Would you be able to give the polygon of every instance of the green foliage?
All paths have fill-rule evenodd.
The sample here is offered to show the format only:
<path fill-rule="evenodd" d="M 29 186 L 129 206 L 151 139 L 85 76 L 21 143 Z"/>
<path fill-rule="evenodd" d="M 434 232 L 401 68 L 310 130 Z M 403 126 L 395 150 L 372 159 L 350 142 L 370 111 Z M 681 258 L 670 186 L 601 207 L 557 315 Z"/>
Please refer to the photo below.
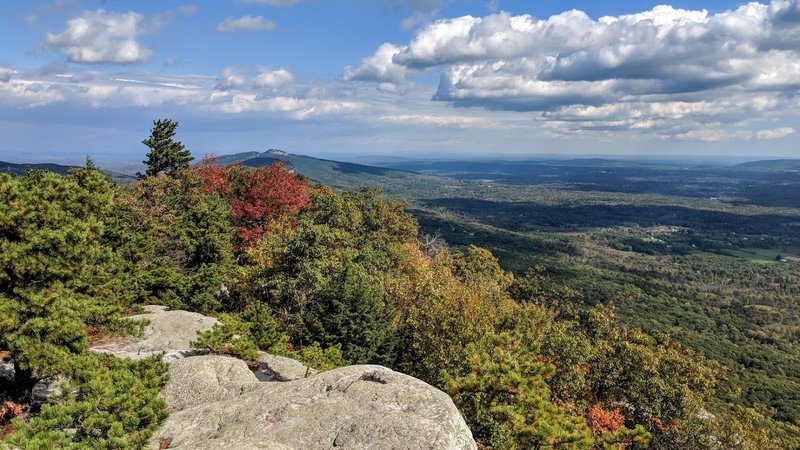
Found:
<path fill-rule="evenodd" d="M 71 381 L 66 383 L 60 399 L 54 403 L 43 406 L 39 414 L 27 421 L 15 418 L 14 431 L 4 442 L 13 448 L 30 449 L 139 449 L 145 446 L 149 438 L 168 415 L 167 403 L 159 396 L 159 392 L 167 381 L 167 367 L 158 356 L 139 361 L 123 360 L 106 355 L 84 354 L 70 359 L 66 373 Z"/>
<path fill-rule="evenodd" d="M 635 448 L 648 447 L 651 442 L 651 434 L 647 431 L 643 425 L 637 425 L 633 428 L 621 427 L 616 430 L 603 433 L 595 437 L 594 447 L 605 450 L 617 450 L 630 447 Z"/>
<path fill-rule="evenodd" d="M 446 376 L 448 391 L 468 422 L 476 439 L 492 448 L 521 449 L 550 447 L 567 448 L 590 448 L 593 442 L 592 434 L 582 417 L 569 417 L 562 408 L 551 402 L 547 380 L 555 370 L 553 366 L 537 360 L 534 355 L 518 343 L 519 336 L 489 334 L 480 347 L 472 343 L 469 348 L 469 372 L 463 376 L 457 377 Z"/>
<path fill-rule="evenodd" d="M 528 302 L 540 305 L 558 312 L 559 316 L 573 318 L 578 316 L 582 308 L 582 298 L 577 291 L 552 280 L 545 272 L 545 268 L 541 266 L 534 266 L 529 268 L 520 276 L 514 279 L 514 283 L 509 289 L 515 299 L 519 302 Z"/>
<path fill-rule="evenodd" d="M 272 351 L 285 348 L 288 340 L 288 336 L 279 330 L 277 322 L 274 318 L 268 306 L 260 303 L 254 303 L 247 306 L 241 315 L 241 320 L 247 324 L 249 337 L 257 348 L 263 351 Z"/>
<path fill-rule="evenodd" d="M 590 370 L 589 375 L 596 397 L 601 400 L 610 400 L 626 402 L 638 406 L 629 414 L 638 423 L 643 423 L 655 428 L 665 428 L 675 421 L 687 418 L 688 406 L 696 399 L 707 400 L 715 386 L 718 375 L 716 365 L 704 360 L 703 356 L 683 347 L 666 337 L 659 342 L 639 331 L 616 325 L 613 309 L 606 307 L 597 307 L 589 312 L 586 326 L 588 335 L 595 343 L 595 353 L 589 360 Z"/>
<path fill-rule="evenodd" d="M 254 361 L 258 356 L 259 351 L 268 351 L 274 353 L 282 353 L 285 349 L 288 338 L 284 333 L 278 330 L 277 324 L 268 307 L 258 303 L 251 304 L 240 314 L 220 314 L 218 318 L 221 323 L 216 325 L 210 330 L 200 333 L 192 345 L 202 348 L 206 348 L 213 353 L 232 355 L 248 361 Z"/>
<path fill-rule="evenodd" d="M 496 286 L 465 283 L 453 273 L 453 255 L 443 249 L 431 258 L 415 243 L 407 246 L 402 257 L 403 267 L 387 281 L 387 288 L 396 305 L 397 326 L 402 334 L 402 342 L 399 346 L 397 367 L 436 386 L 443 387 L 442 371 L 446 370 L 452 374 L 462 373 L 467 359 L 466 350 L 469 344 L 478 342 L 488 333 L 494 332 L 502 318 L 517 306 L 510 297 Z"/>
<path fill-rule="evenodd" d="M 230 314 L 223 314 L 218 317 L 222 324 L 217 324 L 210 330 L 198 334 L 198 338 L 190 344 L 195 347 L 208 349 L 212 353 L 232 355 L 247 361 L 254 361 L 258 356 L 259 349 L 251 337 L 249 324 L 240 319 L 238 316 Z"/>
<path fill-rule="evenodd" d="M 65 177 L 42 171 L 31 171 L 21 178 L 0 174 L 0 348 L 10 350 L 21 368 L 28 369 L 41 376 L 59 373 L 70 356 L 82 352 L 87 346 L 87 326 L 97 329 L 118 327 L 124 288 L 116 276 L 120 270 L 119 262 L 112 250 L 102 245 L 105 229 L 104 218 L 112 206 L 114 191 L 110 183 L 96 169 L 74 169 Z"/>
<path fill-rule="evenodd" d="M 146 154 L 147 159 L 143 162 L 147 167 L 145 174 L 139 174 L 139 178 L 149 177 L 164 173 L 171 176 L 176 174 L 183 169 L 188 169 L 190 163 L 193 158 L 189 150 L 179 141 L 174 140 L 176 128 L 179 122 L 168 119 L 159 119 L 154 121 L 150 136 L 141 142 L 151 150 Z"/>
<path fill-rule="evenodd" d="M 306 342 L 318 342 L 326 347 L 335 346 L 341 349 L 344 358 L 356 364 L 370 363 L 379 364 L 387 364 L 391 362 L 396 338 L 395 331 L 392 326 L 393 308 L 384 295 L 380 279 L 368 275 L 357 265 L 348 263 L 311 304 L 302 318 L 306 332 L 300 337 Z"/>
<path fill-rule="evenodd" d="M 774 421 L 752 409 L 733 405 L 724 406 L 716 405 L 712 412 L 702 409 L 698 409 L 696 419 L 685 423 L 692 431 L 691 440 L 687 440 L 687 447 L 710 448 L 714 447 L 735 450 L 766 450 L 795 449 L 800 448 L 800 430 L 790 425 Z"/>
<path fill-rule="evenodd" d="M 395 331 L 392 326 L 393 308 L 384 291 L 383 282 L 400 263 L 398 253 L 403 244 L 415 240 L 416 228 L 413 219 L 403 211 L 401 204 L 382 200 L 378 191 L 366 189 L 359 192 L 337 194 L 321 187 L 312 193 L 312 205 L 293 220 L 275 224 L 270 233 L 266 234 L 259 245 L 247 252 L 248 263 L 238 286 L 247 305 L 257 299 L 269 305 L 295 345 L 302 348 L 316 341 L 326 347 L 339 345 L 346 358 L 352 361 L 386 363 L 394 359 L 393 351 Z"/>
<path fill-rule="evenodd" d="M 229 281 L 234 270 L 233 249 L 234 229 L 231 223 L 230 212 L 227 202 L 216 194 L 205 193 L 202 189 L 202 180 L 191 171 L 183 170 L 171 177 L 162 175 L 148 177 L 123 190 L 110 218 L 108 245 L 112 246 L 124 257 L 129 288 L 139 302 L 165 304 L 173 307 L 208 313 L 222 309 L 226 299 L 223 288 Z"/>
<path fill-rule="evenodd" d="M 276 353 L 296 359 L 309 367 L 313 368 L 319 372 L 323 372 L 347 365 L 351 363 L 344 358 L 340 349 L 337 345 L 323 349 L 319 343 L 315 342 L 296 351 L 289 351 L 284 353 L 278 352 Z"/>
<path fill-rule="evenodd" d="M 470 245 L 462 252 L 454 254 L 452 264 L 454 273 L 459 280 L 469 285 L 480 286 L 486 289 L 495 288 L 501 291 L 506 291 L 509 287 L 514 279 L 513 275 L 505 271 L 501 268 L 497 259 L 489 250 L 472 245 Z"/>

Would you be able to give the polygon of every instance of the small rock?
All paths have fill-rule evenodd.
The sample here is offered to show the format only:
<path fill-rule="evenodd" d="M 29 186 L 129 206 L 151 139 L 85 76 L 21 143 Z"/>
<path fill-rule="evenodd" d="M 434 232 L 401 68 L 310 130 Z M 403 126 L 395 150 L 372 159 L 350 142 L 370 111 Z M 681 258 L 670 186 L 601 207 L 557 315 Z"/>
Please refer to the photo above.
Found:
<path fill-rule="evenodd" d="M 261 352 L 256 362 L 256 368 L 255 372 L 256 376 L 259 381 L 276 381 L 283 382 L 306 378 L 316 375 L 316 370 L 310 368 L 298 361 L 291 358 L 279 356 Z"/>
<path fill-rule="evenodd" d="M 6 360 L 4 361 L 0 361 L 0 381 L 14 382 L 16 374 L 15 369 L 14 360 Z"/>
<path fill-rule="evenodd" d="M 57 376 L 41 379 L 34 385 L 31 391 L 31 405 L 37 407 L 50 402 L 52 396 L 61 392 L 61 386 L 63 382 L 67 381 L 67 378 L 61 375 L 57 375 Z"/>
<path fill-rule="evenodd" d="M 170 364 L 178 360 L 193 356 L 203 355 L 207 354 L 207 351 L 203 349 L 190 349 L 188 350 L 179 350 L 167 352 L 163 355 L 162 360 L 167 363 Z"/>

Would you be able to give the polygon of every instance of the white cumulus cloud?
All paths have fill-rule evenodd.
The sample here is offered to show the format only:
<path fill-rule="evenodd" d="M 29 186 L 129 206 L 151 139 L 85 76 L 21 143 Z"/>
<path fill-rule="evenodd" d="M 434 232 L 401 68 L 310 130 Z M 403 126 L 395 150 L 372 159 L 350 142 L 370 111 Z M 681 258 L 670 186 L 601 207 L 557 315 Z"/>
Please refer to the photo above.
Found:
<path fill-rule="evenodd" d="M 260 88 L 276 88 L 285 86 L 289 84 L 295 79 L 290 70 L 284 68 L 272 69 L 265 67 L 248 68 L 230 67 L 225 67 L 218 79 L 216 90 L 251 89 L 256 90 Z"/>
<path fill-rule="evenodd" d="M 401 51 L 401 48 L 388 43 L 383 43 L 378 49 L 375 54 L 362 60 L 361 65 L 355 68 L 348 66 L 345 67 L 343 74 L 344 80 L 374 81 L 398 84 L 405 82 L 406 78 L 410 71 L 407 67 L 393 63 L 393 57 Z"/>
<path fill-rule="evenodd" d="M 282 68 L 275 70 L 262 70 L 260 74 L 253 80 L 257 86 L 275 88 L 285 85 L 293 81 L 293 75 L 289 70 Z"/>
<path fill-rule="evenodd" d="M 781 127 L 781 128 L 762 130 L 755 133 L 755 137 L 759 139 L 778 139 L 795 133 L 794 129 L 790 127 Z"/>
<path fill-rule="evenodd" d="M 135 12 L 118 13 L 108 12 L 100 9 L 95 11 L 87 11 L 80 16 L 69 20 L 64 31 L 54 34 L 49 32 L 39 48 L 56 50 L 66 55 L 70 62 L 85 63 L 130 64 L 148 61 L 153 55 L 153 50 L 142 45 L 137 39 L 144 31 L 144 16 Z"/>

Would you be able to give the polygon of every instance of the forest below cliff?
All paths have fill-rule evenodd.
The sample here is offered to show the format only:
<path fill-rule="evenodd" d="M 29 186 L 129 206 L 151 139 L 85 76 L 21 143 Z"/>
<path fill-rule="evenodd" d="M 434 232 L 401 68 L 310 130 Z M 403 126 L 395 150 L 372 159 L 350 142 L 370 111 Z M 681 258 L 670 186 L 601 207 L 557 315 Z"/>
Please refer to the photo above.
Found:
<path fill-rule="evenodd" d="M 631 236 L 612 228 L 591 247 L 574 246 L 583 234 L 539 248 L 539 254 L 558 254 L 552 265 L 543 266 L 540 259 L 514 259 L 514 272 L 504 269 L 490 250 L 447 236 L 458 248 L 424 232 L 403 201 L 384 198 L 378 189 L 336 190 L 294 173 L 279 162 L 268 166 L 224 165 L 212 157 L 197 162 L 175 138 L 175 122 L 157 121 L 148 140 L 147 171 L 129 186 L 115 185 L 90 162 L 63 175 L 32 169 L 22 175 L 0 175 L 0 356 L 13 364 L 17 382 L 0 382 L 0 445 L 24 449 L 67 448 L 141 448 L 168 413 L 158 393 L 166 381 L 166 365 L 158 359 L 127 361 L 88 352 L 89 345 L 141 331 L 122 318 L 149 303 L 215 315 L 223 324 L 198 337 L 197 346 L 251 360 L 259 350 L 294 357 L 320 370 L 351 364 L 380 364 L 422 379 L 450 394 L 482 448 L 775 449 L 800 447 L 800 433 L 792 421 L 741 397 L 741 373 L 685 338 L 649 322 L 659 311 L 653 305 L 636 320 L 629 317 L 637 294 L 617 290 L 618 285 L 664 294 L 665 305 L 683 288 L 702 293 L 703 279 L 683 273 L 664 280 L 638 258 L 633 246 L 651 243 L 648 232 Z M 37 408 L 27 404 L 31 388 L 38 379 L 64 376 L 59 401 Z M 450 217 L 431 202 L 420 215 L 423 224 L 449 224 Z M 632 277 L 609 285 L 611 262 L 627 266 Z M 628 256 L 590 265 L 615 246 Z M 714 263 L 712 255 L 681 255 L 697 265 Z M 746 282 L 742 271 L 719 275 Z M 680 278 L 688 282 L 670 288 L 670 282 Z M 588 287 L 608 283 L 609 290 Z M 621 307 L 628 319 L 616 318 Z"/>

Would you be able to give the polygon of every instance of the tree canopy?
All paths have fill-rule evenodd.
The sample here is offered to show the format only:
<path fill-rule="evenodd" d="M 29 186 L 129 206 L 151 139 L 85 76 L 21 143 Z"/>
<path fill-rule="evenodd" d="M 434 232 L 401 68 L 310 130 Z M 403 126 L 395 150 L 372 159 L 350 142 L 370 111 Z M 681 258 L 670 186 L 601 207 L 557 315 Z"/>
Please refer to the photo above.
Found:
<path fill-rule="evenodd" d="M 115 186 L 94 167 L 74 169 L 66 176 L 32 170 L 22 176 L 0 175 L 0 354 L 14 361 L 17 378 L 13 386 L 0 382 L 0 427 L 10 427 L 7 444 L 20 448 L 142 448 L 168 412 L 158 393 L 166 381 L 166 366 L 156 358 L 133 363 L 87 352 L 90 341 L 141 329 L 121 317 L 145 304 L 161 304 L 217 316 L 221 324 L 197 337 L 195 344 L 214 352 L 253 360 L 262 351 L 291 356 L 322 371 L 350 363 L 382 364 L 424 380 L 450 394 L 484 449 L 571 448 L 590 449 L 799 448 L 800 432 L 792 424 L 777 422 L 760 411 L 722 402 L 713 397 L 726 373 L 723 368 L 664 334 L 652 335 L 618 322 L 612 301 L 585 308 L 573 300 L 579 293 L 559 285 L 539 266 L 521 276 L 505 271 L 491 251 L 475 246 L 453 248 L 440 243 L 433 252 L 419 236 L 419 226 L 402 201 L 386 200 L 376 188 L 339 192 L 299 177 L 282 164 L 259 168 L 220 165 L 212 157 L 188 169 L 188 160 L 156 169 L 130 186 Z M 37 411 L 25 404 L 34 381 L 62 375 L 64 396 Z M 152 139 L 153 151 L 174 136 L 176 121 L 156 121 Z"/>

